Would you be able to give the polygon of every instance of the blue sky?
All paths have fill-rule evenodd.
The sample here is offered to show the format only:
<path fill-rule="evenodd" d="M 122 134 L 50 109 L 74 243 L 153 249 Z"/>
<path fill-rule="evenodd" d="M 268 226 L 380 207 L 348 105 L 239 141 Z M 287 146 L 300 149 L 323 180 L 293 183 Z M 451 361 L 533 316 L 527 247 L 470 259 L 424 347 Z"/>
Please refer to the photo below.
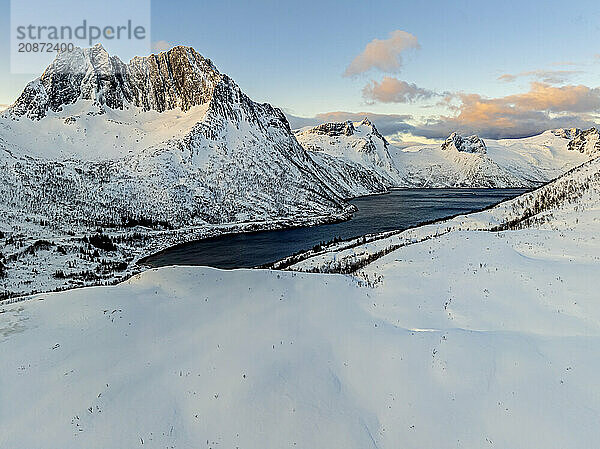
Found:
<path fill-rule="evenodd" d="M 193 46 L 203 55 L 212 59 L 220 70 L 228 74 L 255 100 L 269 102 L 296 116 L 309 117 L 335 111 L 354 113 L 365 111 L 383 115 L 411 115 L 409 123 L 421 137 L 440 137 L 445 131 L 441 123 L 471 125 L 447 120 L 470 108 L 482 105 L 472 98 L 466 101 L 462 94 L 474 94 L 484 99 L 503 99 L 493 106 L 515 108 L 506 96 L 527 94 L 531 89 L 531 83 L 560 70 L 566 79 L 548 84 L 556 89 L 581 85 L 592 90 L 581 95 L 595 97 L 600 73 L 600 3 L 591 1 L 560 2 L 556 1 L 497 1 L 390 1 L 368 2 L 301 1 L 297 2 L 267 1 L 232 1 L 190 2 L 177 0 L 168 2 L 152 1 L 152 40 Z M 418 39 L 419 48 L 402 51 L 402 66 L 392 74 L 375 69 L 349 77 L 342 76 L 349 64 L 375 39 L 385 40 L 398 29 Z M 564 121 L 566 126 L 593 123 L 598 110 L 593 100 L 587 107 L 522 103 L 518 107 L 527 109 L 512 117 L 530 121 L 531 127 L 513 130 L 515 134 L 531 133 L 530 128 Z M 11 103 L 32 76 L 11 75 L 9 65 L 9 0 L 0 0 L 0 103 Z M 363 95 L 363 88 L 372 81 L 380 83 L 385 75 L 432 93 L 428 99 L 419 98 L 408 101 L 376 101 Z M 510 82 L 497 79 L 503 74 L 529 73 Z M 435 132 L 420 132 L 427 126 L 441 128 Z M 473 130 L 485 131 L 487 127 L 479 123 Z M 544 95 L 561 94 L 557 91 L 547 91 Z"/>

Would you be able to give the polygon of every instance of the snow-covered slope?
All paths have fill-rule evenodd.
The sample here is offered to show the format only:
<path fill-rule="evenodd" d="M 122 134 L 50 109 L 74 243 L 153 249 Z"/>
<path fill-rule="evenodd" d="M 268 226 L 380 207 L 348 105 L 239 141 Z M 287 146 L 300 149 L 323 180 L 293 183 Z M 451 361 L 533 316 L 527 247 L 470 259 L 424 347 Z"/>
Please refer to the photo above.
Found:
<path fill-rule="evenodd" d="M 48 160 L 61 161 L 72 159 L 84 161 L 97 161 L 119 159 L 171 140 L 181 140 L 193 130 L 195 124 L 203 120 L 208 109 L 208 103 L 194 106 L 185 112 L 177 108 L 160 113 L 156 111 L 144 111 L 140 108 L 130 106 L 125 110 L 105 108 L 101 110 L 90 100 L 80 100 L 73 104 L 63 105 L 61 111 L 48 113 L 41 119 L 34 121 L 21 118 L 12 121 L 8 116 L 0 117 L 0 138 L 18 149 L 17 153 Z"/>
<path fill-rule="evenodd" d="M 29 301 L 0 305 L 0 447 L 14 448 L 147 447 L 334 448 L 458 448 L 588 449 L 600 441 L 600 390 L 596 384 L 600 364 L 600 308 L 596 286 L 600 263 L 600 160 L 592 161 L 538 190 L 484 212 L 437 224 L 438 237 L 431 226 L 404 233 L 405 243 L 363 266 L 359 278 L 337 275 L 251 270 L 222 271 L 205 268 L 168 268 L 148 271 L 118 286 L 91 288 L 38 296 Z M 354 250 L 368 252 L 385 241 L 381 238 Z M 493 227 L 494 232 L 476 230 Z"/>
<path fill-rule="evenodd" d="M 296 137 L 300 143 L 325 171 L 331 169 L 338 171 L 333 175 L 339 179 L 351 181 L 355 178 L 353 171 L 361 172 L 363 177 L 367 177 L 385 186 L 390 187 L 395 185 L 399 175 L 388 151 L 389 144 L 383 136 L 379 133 L 374 124 L 366 118 L 361 122 L 325 123 L 315 127 L 302 129 L 295 132 Z M 345 170 L 349 172 L 344 174 L 344 165 Z"/>
<path fill-rule="evenodd" d="M 476 136 L 465 138 L 453 133 L 441 146 L 433 145 L 421 145 L 402 149 L 390 148 L 390 153 L 398 169 L 402 174 L 401 184 L 426 187 L 534 187 L 554 179 L 574 167 L 590 159 L 591 155 L 569 150 L 568 145 L 575 136 L 563 130 L 551 130 L 530 138 L 500 140 L 480 139 Z"/>

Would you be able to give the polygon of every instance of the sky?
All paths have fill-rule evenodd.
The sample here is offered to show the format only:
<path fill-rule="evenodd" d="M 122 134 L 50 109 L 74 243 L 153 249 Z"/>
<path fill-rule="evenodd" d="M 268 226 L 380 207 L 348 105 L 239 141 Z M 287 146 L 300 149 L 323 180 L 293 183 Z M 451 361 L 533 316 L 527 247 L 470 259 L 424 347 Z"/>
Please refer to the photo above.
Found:
<path fill-rule="evenodd" d="M 593 1 L 502 1 L 306 1 L 151 1 L 151 37 L 157 50 L 176 45 L 189 45 L 214 62 L 220 70 L 232 77 L 251 98 L 283 108 L 294 127 L 327 121 L 357 119 L 367 114 L 389 140 L 419 142 L 442 139 L 452 131 L 475 133 L 488 138 L 524 137 L 555 127 L 588 127 L 600 122 L 600 3 Z M 9 62 L 10 0 L 0 0 L 0 105 L 12 103 L 28 81 L 40 74 L 12 75 Z"/>

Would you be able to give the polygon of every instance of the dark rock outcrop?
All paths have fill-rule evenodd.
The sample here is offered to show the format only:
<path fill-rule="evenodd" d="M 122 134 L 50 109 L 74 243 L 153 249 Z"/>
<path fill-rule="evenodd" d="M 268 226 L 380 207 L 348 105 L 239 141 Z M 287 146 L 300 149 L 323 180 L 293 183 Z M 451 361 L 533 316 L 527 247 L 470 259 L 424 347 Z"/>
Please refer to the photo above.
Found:
<path fill-rule="evenodd" d="M 339 123 L 334 122 L 330 123 L 324 123 L 317 126 L 309 130 L 310 133 L 325 135 L 334 136 L 344 135 L 347 136 L 353 136 L 355 129 L 353 124 L 350 120 L 345 122 Z"/>
<path fill-rule="evenodd" d="M 594 155 L 600 156 L 600 133 L 598 129 L 594 128 L 590 128 L 590 129 L 580 132 L 577 137 L 570 141 L 567 148 L 571 151 L 577 151 L 583 154 Z"/>
<path fill-rule="evenodd" d="M 60 111 L 63 106 L 73 103 L 80 99 L 91 100 L 100 107 L 105 106 L 114 109 L 122 109 L 128 104 L 139 107 L 146 111 L 153 110 L 160 112 L 180 107 L 185 112 L 195 105 L 204 104 L 210 100 L 217 85 L 222 82 L 227 83 L 227 77 L 219 73 L 210 60 L 203 57 L 192 48 L 180 46 L 159 54 L 146 57 L 136 57 L 125 65 L 117 56 L 110 56 L 100 44 L 88 49 L 77 48 L 73 51 L 60 54 L 39 78 L 29 83 L 22 94 L 9 110 L 17 116 L 26 116 L 31 119 L 39 119 L 44 117 L 48 111 Z"/>
<path fill-rule="evenodd" d="M 560 137 L 571 140 L 579 136 L 582 132 L 582 130 L 578 128 L 558 128 L 560 129 L 555 129 L 551 130 L 552 134 L 556 135 L 554 136 Z"/>
<path fill-rule="evenodd" d="M 476 135 L 466 137 L 462 137 L 454 131 L 446 140 L 441 147 L 442 150 L 449 150 L 454 149 L 460 152 L 479 154 L 487 154 L 487 149 L 485 143 Z"/>

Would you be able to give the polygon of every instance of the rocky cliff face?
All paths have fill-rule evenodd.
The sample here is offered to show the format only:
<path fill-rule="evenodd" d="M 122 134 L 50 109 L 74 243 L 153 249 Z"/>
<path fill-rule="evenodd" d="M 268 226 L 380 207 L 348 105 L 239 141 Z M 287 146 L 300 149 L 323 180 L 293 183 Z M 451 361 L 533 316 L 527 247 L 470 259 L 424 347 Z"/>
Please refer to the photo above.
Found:
<path fill-rule="evenodd" d="M 482 139 L 475 135 L 463 137 L 454 132 L 446 140 L 441 146 L 442 150 L 454 150 L 465 153 L 486 154 L 487 150 L 486 146 Z"/>
<path fill-rule="evenodd" d="M 561 128 L 552 130 L 550 131 L 556 136 L 571 140 L 579 136 L 582 132 L 582 130 L 578 128 Z"/>
<path fill-rule="evenodd" d="M 600 156 L 600 133 L 598 129 L 594 128 L 583 131 L 579 130 L 579 133 L 568 143 L 568 150 L 574 151 L 594 157 Z"/>
<path fill-rule="evenodd" d="M 65 105 L 74 103 L 78 100 L 92 100 L 99 107 L 105 106 L 115 109 L 122 109 L 128 105 L 136 106 L 145 110 L 155 110 L 159 112 L 180 107 L 184 112 L 196 105 L 203 104 L 210 100 L 217 85 L 221 82 L 227 83 L 227 77 L 219 73 L 210 60 L 203 57 L 193 49 L 188 47 L 176 47 L 166 52 L 146 57 L 136 57 L 126 65 L 117 56 L 110 56 L 100 44 L 92 48 L 86 49 L 77 48 L 72 52 L 61 53 L 39 78 L 29 83 L 10 111 L 17 116 L 26 116 L 31 119 L 38 120 L 42 118 L 50 111 L 57 112 Z"/>
<path fill-rule="evenodd" d="M 355 130 L 353 123 L 350 121 L 340 123 L 324 123 L 317 126 L 308 130 L 308 133 L 331 136 L 331 137 L 343 135 L 347 136 L 351 136 L 354 134 Z"/>

